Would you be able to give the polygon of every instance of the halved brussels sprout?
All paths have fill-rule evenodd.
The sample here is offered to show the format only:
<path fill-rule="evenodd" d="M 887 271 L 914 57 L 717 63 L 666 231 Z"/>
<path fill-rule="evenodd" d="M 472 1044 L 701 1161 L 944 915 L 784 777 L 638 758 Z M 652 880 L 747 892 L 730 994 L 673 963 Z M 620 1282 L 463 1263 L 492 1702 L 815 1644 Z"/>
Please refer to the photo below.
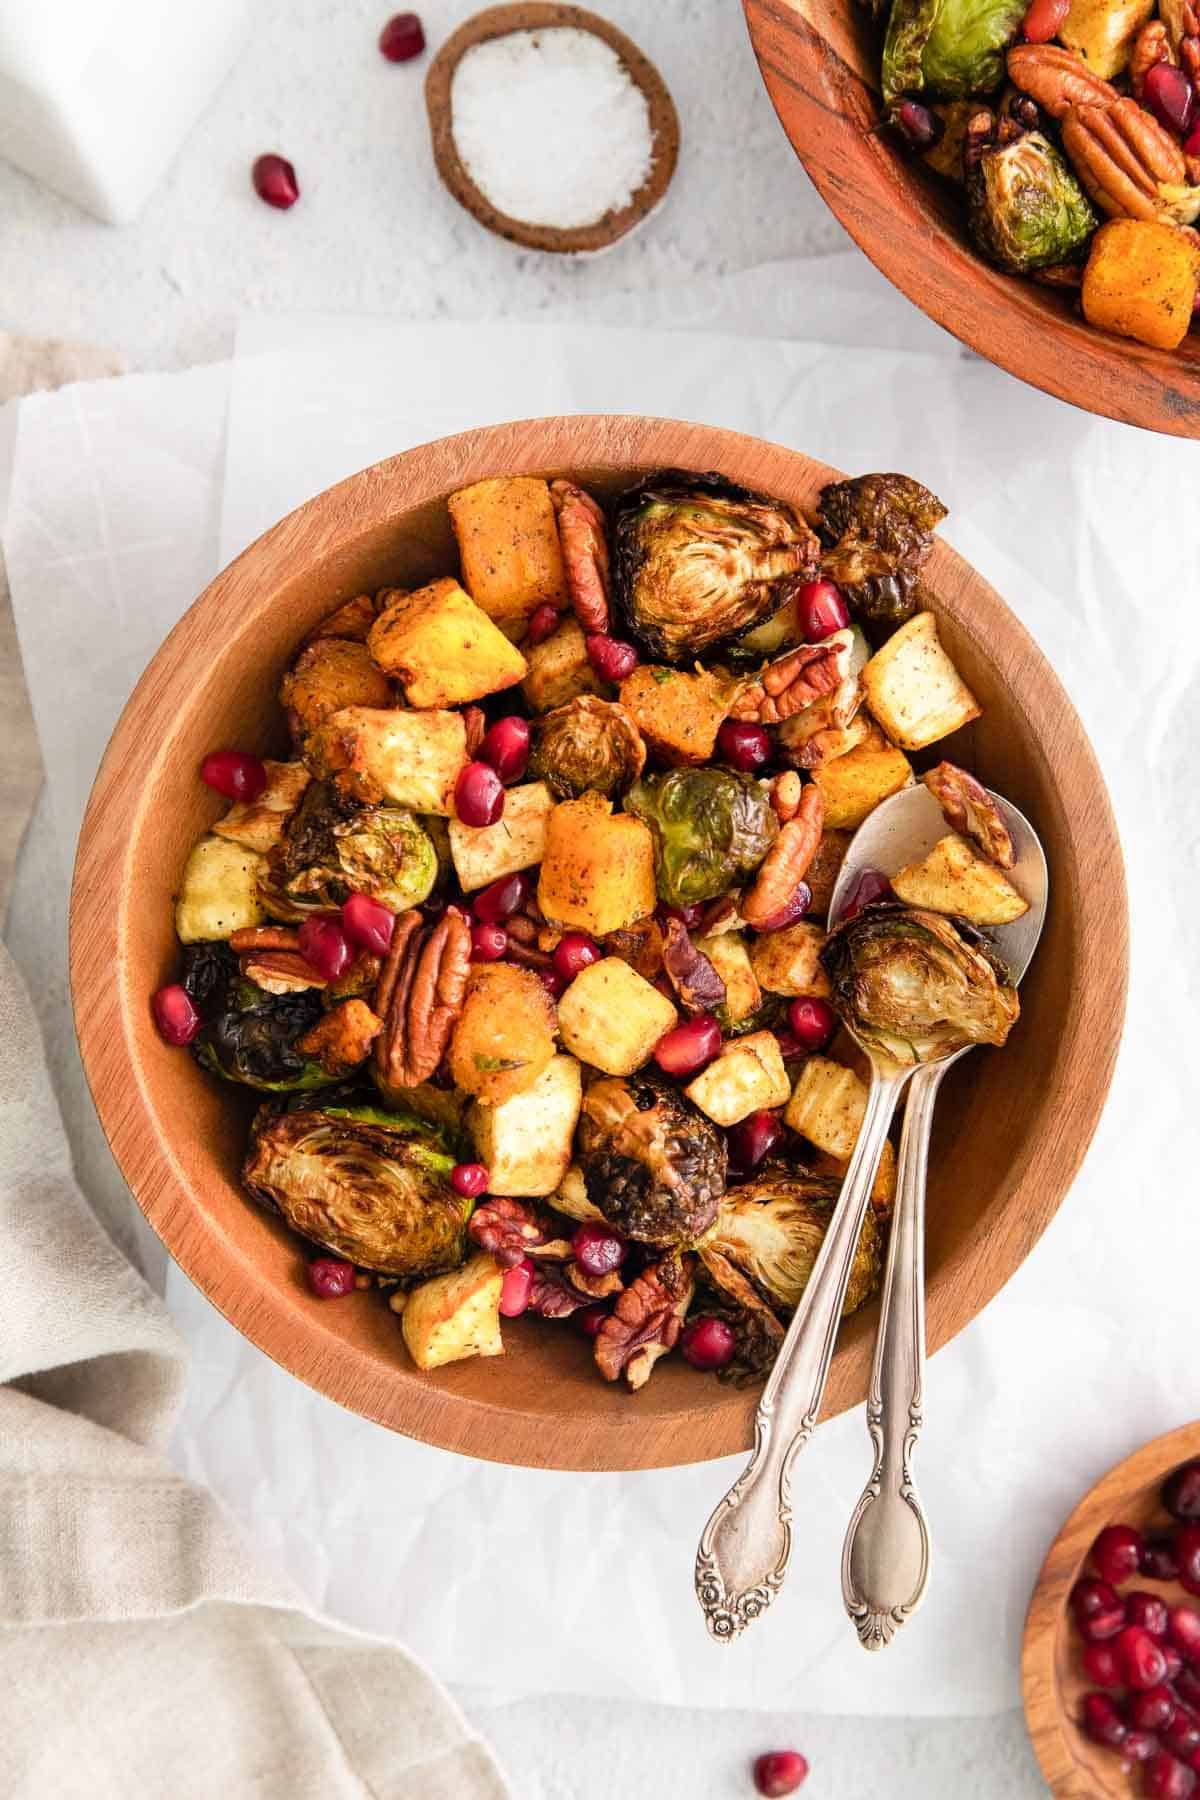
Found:
<path fill-rule="evenodd" d="M 1003 1044 L 1019 1014 L 1019 1001 L 1005 970 L 983 935 L 965 922 L 888 901 L 871 905 L 833 929 L 820 955 L 830 979 L 832 1003 L 855 1038 L 865 1047 L 904 1065 L 926 1063 L 975 1043 Z"/>
<path fill-rule="evenodd" d="M 668 662 L 692 659 L 702 651 L 747 633 L 779 608 L 785 581 L 815 572 L 818 543 L 806 523 L 784 504 L 731 484 L 719 476 L 664 471 L 623 496 L 616 507 L 614 588 L 618 612 L 626 632 L 652 659 Z"/>
<path fill-rule="evenodd" d="M 994 133 L 988 113 L 981 113 L 968 127 L 964 157 L 969 224 L 976 241 L 987 256 L 1001 267 L 1020 274 L 1073 259 L 1098 228 L 1099 217 L 1061 152 L 1038 131 L 1023 133 L 1010 122 L 1003 122 Z"/>
<path fill-rule="evenodd" d="M 624 705 L 583 694 L 534 721 L 533 746 L 529 763 L 529 779 L 545 781 L 559 798 L 576 798 L 591 789 L 610 796 L 624 790 L 637 778 L 645 764 L 646 748 L 634 719 Z"/>
<path fill-rule="evenodd" d="M 899 624 L 921 604 L 920 569 L 933 549 L 933 531 L 948 511 L 931 491 L 911 477 L 894 473 L 875 473 L 826 485 L 819 498 L 819 519 L 825 548 L 821 561 L 822 572 L 840 585 L 850 605 L 863 617 Z M 861 666 L 859 644 L 852 649 L 852 665 Z"/>
<path fill-rule="evenodd" d="M 893 0 L 883 51 L 881 88 L 886 106 L 907 94 L 928 94 L 936 98 L 951 99 L 989 93 L 1000 87 L 1005 77 L 1004 49 L 1014 40 L 1027 8 L 1027 0 Z"/>
<path fill-rule="evenodd" d="M 261 884 L 263 902 L 274 917 L 296 920 L 340 906 L 352 891 L 369 895 L 396 912 L 421 904 L 430 894 L 439 876 L 438 852 L 428 832 L 412 813 L 397 807 L 356 808 L 346 804 L 329 782 L 312 782 L 281 843 L 269 854 L 267 880 Z"/>
<path fill-rule="evenodd" d="M 578 1159 L 589 1201 L 620 1231 L 641 1242 L 670 1245 L 694 1242 L 711 1225 L 726 1185 L 727 1152 L 724 1136 L 678 1089 L 652 1078 L 635 1076 L 625 1079 L 611 1077 L 594 1081 L 584 1096 L 577 1137 Z"/>
<path fill-rule="evenodd" d="M 772 1170 L 725 1194 L 713 1230 L 700 1248 L 714 1280 L 722 1286 L 722 1266 L 705 1254 L 714 1250 L 748 1278 L 768 1303 L 788 1314 L 796 1308 L 809 1280 L 841 1188 L 838 1179 Z M 855 1255 L 843 1313 L 853 1313 L 876 1289 L 880 1274 L 880 1236 L 874 1216 L 869 1210 Z"/>
<path fill-rule="evenodd" d="M 684 768 L 640 779 L 625 798 L 624 809 L 646 822 L 655 841 L 656 885 L 659 897 L 668 904 L 685 906 L 722 895 L 759 866 L 778 833 L 778 823 L 764 788 L 750 776 L 715 767 Z"/>
<path fill-rule="evenodd" d="M 319 994 L 312 990 L 273 995 L 236 975 L 234 979 L 219 989 L 209 989 L 200 1008 L 205 1023 L 191 1046 L 194 1059 L 205 1069 L 223 1079 L 265 1092 L 295 1092 L 330 1086 L 331 1078 L 318 1062 L 296 1049 L 297 1042 L 323 1016 Z"/>

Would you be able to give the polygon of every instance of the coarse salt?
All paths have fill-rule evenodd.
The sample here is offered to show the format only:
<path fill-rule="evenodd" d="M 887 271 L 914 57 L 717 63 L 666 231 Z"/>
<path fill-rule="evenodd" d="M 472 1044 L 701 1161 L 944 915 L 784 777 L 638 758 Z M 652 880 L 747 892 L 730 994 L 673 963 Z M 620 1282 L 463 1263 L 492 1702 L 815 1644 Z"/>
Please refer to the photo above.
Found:
<path fill-rule="evenodd" d="M 458 62 L 451 88 L 452 131 L 461 162 L 487 201 L 500 212 L 526 223 L 561 229 L 583 228 L 624 207 L 648 177 L 654 142 L 647 101 L 611 46 L 592 32 L 572 27 L 517 31 L 470 47 Z"/>

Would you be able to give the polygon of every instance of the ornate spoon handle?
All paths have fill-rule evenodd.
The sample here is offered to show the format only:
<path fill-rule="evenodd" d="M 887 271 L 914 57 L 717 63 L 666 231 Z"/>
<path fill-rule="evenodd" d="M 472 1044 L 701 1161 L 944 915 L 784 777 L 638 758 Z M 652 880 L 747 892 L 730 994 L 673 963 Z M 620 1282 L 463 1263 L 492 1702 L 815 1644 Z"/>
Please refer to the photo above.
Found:
<path fill-rule="evenodd" d="M 842 1585 L 844 1603 L 865 1649 L 883 1649 L 923 1599 L 930 1568 L 930 1537 L 911 1473 L 911 1460 L 923 1422 L 924 1326 L 924 1217 L 926 1174 L 934 1100 L 949 1061 L 921 1068 L 911 1083 L 902 1132 L 897 1192 L 867 1407 L 867 1424 L 876 1451 L 873 1470 L 852 1517 L 843 1548 Z"/>
<path fill-rule="evenodd" d="M 795 1456 L 811 1436 L 819 1413 L 851 1269 L 890 1119 L 912 1069 L 875 1068 L 862 1128 L 835 1211 L 802 1298 L 763 1393 L 756 1418 L 754 1451 L 749 1465 L 709 1519 L 701 1538 L 695 1569 L 695 1588 L 711 1635 L 729 1641 L 766 1608 L 782 1585 L 791 1548 L 791 1469 Z"/>

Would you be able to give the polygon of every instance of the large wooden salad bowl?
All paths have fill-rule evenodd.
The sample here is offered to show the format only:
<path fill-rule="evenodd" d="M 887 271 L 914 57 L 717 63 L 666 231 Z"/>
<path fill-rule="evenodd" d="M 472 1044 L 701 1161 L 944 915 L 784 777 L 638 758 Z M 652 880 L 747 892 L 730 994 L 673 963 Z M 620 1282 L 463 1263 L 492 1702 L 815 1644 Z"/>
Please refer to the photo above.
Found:
<path fill-rule="evenodd" d="M 599 1380 L 586 1341 L 564 1324 L 506 1320 L 504 1359 L 466 1361 L 423 1376 L 407 1360 L 395 1316 L 370 1292 L 329 1304 L 306 1291 L 297 1240 L 245 1196 L 238 1183 L 249 1106 L 156 1036 L 148 998 L 175 965 L 172 896 L 190 846 L 222 804 L 196 777 L 202 754 L 224 744 L 277 753 L 285 728 L 271 697 L 299 639 L 333 606 L 364 589 L 419 583 L 456 566 L 444 496 L 487 475 L 562 472 L 610 491 L 659 466 L 715 471 L 806 508 L 836 472 L 793 451 L 720 429 L 628 417 L 567 417 L 492 427 L 426 445 L 370 468 L 311 500 L 264 535 L 212 583 L 157 652 L 120 719 L 91 795 L 78 853 L 72 907 L 71 970 L 78 1032 L 91 1089 L 116 1158 L 142 1209 L 178 1263 L 234 1325 L 286 1369 L 362 1416 L 447 1449 L 507 1462 L 580 1469 L 626 1469 L 704 1460 L 748 1447 L 756 1398 L 668 1358 L 638 1394 Z M 928 1329 L 933 1350 L 971 1321 L 1029 1253 L 1068 1189 L 1101 1113 L 1119 1039 L 1127 976 L 1126 905 L 1120 850 L 1103 782 L 1079 721 L 1047 661 L 994 591 L 943 542 L 928 567 L 948 649 L 985 708 L 982 720 L 947 746 L 1035 820 L 1050 859 L 1051 903 L 1042 948 L 1022 989 L 1024 1015 L 1007 1049 L 966 1058 L 948 1081 L 938 1118 L 930 1176 Z M 825 1401 L 830 1414 L 864 1399 L 877 1310 L 869 1306 L 844 1327 Z"/>
<path fill-rule="evenodd" d="M 903 153 L 890 132 L 880 129 L 879 42 L 865 6 L 854 0 L 743 0 L 750 34 L 770 97 L 805 170 L 835 215 L 880 271 L 930 317 L 987 359 L 1045 391 L 1088 411 L 1165 433 L 1200 438 L 1200 336 L 1192 332 L 1176 352 L 1157 351 L 1088 326 L 1075 307 L 1075 297 L 1004 273 L 987 262 L 971 244 L 961 206 L 950 186 Z"/>

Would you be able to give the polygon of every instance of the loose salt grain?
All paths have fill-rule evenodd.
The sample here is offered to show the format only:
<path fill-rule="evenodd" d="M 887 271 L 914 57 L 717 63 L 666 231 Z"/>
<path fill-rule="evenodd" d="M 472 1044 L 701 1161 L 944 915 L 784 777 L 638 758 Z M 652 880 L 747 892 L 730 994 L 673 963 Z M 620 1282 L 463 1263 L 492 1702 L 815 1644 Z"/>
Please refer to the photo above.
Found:
<path fill-rule="evenodd" d="M 530 224 L 565 229 L 585 227 L 626 205 L 649 174 L 653 143 L 647 100 L 609 44 L 588 30 L 564 27 L 515 32 L 474 45 L 459 59 L 451 89 L 452 130 L 459 155 L 472 180 L 492 206 L 508 216 Z"/>

